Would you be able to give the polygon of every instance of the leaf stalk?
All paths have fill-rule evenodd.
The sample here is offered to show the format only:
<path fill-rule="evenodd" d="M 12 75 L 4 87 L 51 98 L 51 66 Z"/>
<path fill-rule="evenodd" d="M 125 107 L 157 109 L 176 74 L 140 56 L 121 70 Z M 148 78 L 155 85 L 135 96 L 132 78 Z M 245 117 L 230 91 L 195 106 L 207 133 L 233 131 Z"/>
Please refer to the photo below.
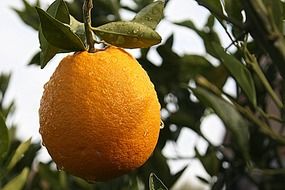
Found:
<path fill-rule="evenodd" d="M 83 15 L 85 30 L 86 37 L 88 48 L 88 52 L 92 53 L 96 51 L 95 46 L 94 48 L 95 41 L 93 37 L 93 33 L 91 27 L 92 29 L 91 22 L 91 11 L 93 7 L 93 1 L 91 0 L 85 0 L 83 6 Z"/>

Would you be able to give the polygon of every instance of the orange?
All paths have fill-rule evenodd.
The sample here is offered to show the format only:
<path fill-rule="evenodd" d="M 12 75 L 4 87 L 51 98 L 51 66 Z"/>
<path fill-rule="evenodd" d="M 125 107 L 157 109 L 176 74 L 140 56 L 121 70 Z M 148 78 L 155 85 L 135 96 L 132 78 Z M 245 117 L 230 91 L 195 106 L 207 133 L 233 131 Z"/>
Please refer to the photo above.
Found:
<path fill-rule="evenodd" d="M 45 86 L 39 110 L 40 120 L 40 131 L 43 142 L 52 158 L 60 169 L 64 170 L 74 175 L 93 181 L 105 181 L 126 173 L 143 165 L 150 156 L 156 145 L 158 138 L 160 127 L 160 107 L 154 87 L 147 74 L 135 59 L 129 54 L 120 48 L 110 47 L 106 49 L 95 53 L 79 52 L 68 56 L 63 59 Z"/>

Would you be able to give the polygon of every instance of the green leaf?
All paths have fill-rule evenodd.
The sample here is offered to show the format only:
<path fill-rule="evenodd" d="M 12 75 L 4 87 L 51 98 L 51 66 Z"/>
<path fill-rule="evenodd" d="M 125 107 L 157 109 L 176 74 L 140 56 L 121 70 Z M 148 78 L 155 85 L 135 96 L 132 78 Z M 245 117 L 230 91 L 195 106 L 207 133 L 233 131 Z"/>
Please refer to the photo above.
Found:
<path fill-rule="evenodd" d="M 9 83 L 11 75 L 12 74 L 1 74 L 0 77 L 0 89 L 1 99 L 3 100 L 7 90 Z"/>
<path fill-rule="evenodd" d="M 32 58 L 28 64 L 29 65 L 40 65 L 40 56 L 41 52 L 37 52 Z"/>
<path fill-rule="evenodd" d="M 84 23 L 82 23 L 77 20 L 72 16 L 70 14 L 70 25 L 71 31 L 75 33 L 81 40 L 83 42 L 87 41 L 86 40 L 85 29 Z"/>
<path fill-rule="evenodd" d="M 207 150 L 205 154 L 206 155 L 201 155 L 195 146 L 195 150 L 196 156 L 198 158 L 207 172 L 210 176 L 217 176 L 218 172 L 219 172 L 220 164 L 220 160 L 217 158 L 215 149 L 211 146 L 208 146 Z"/>
<path fill-rule="evenodd" d="M 34 5 L 30 5 L 26 0 L 23 0 L 24 5 L 24 9 L 23 10 L 13 9 L 18 15 L 22 20 L 24 23 L 36 30 L 39 30 L 39 26 L 40 24 L 38 16 L 36 11 L 35 6 L 40 6 L 40 1 L 38 0 L 36 2 Z"/>
<path fill-rule="evenodd" d="M 213 13 L 219 13 L 221 15 L 223 14 L 223 10 L 222 5 L 220 0 L 196 0 L 198 3 L 199 4 L 205 7 L 211 11 Z"/>
<path fill-rule="evenodd" d="M 242 12 L 241 14 L 242 9 L 242 5 L 240 1 L 241 0 L 226 0 L 225 3 L 225 8 L 227 15 L 231 18 L 233 18 L 237 20 L 242 21 L 243 19 Z"/>
<path fill-rule="evenodd" d="M 54 18 L 55 18 L 60 21 L 66 24 L 69 24 L 70 22 L 69 12 L 68 8 L 66 4 L 63 0 L 56 0 L 51 4 L 47 10 L 47 13 Z"/>
<path fill-rule="evenodd" d="M 152 190 L 167 190 L 167 188 L 159 178 L 153 173 L 151 173 L 149 177 L 149 189 Z"/>
<path fill-rule="evenodd" d="M 161 38 L 159 34 L 155 31 L 149 27 L 135 22 L 117 21 L 119 22 L 111 22 L 93 29 L 96 35 L 97 35 L 103 40 L 110 44 L 120 47 L 127 48 L 146 48 L 157 44 L 161 42 Z"/>
<path fill-rule="evenodd" d="M 265 6 L 269 9 L 271 9 L 270 13 L 273 18 L 274 24 L 275 24 L 281 33 L 283 31 L 282 27 L 283 19 L 282 20 L 283 10 L 282 5 L 283 3 L 279 0 L 264 0 L 264 2 Z"/>
<path fill-rule="evenodd" d="M 43 35 L 48 42 L 49 43 L 57 48 L 69 51 L 80 51 L 85 50 L 85 47 L 83 43 L 78 36 L 71 31 L 70 27 L 56 19 L 51 16 L 40 8 L 36 8 L 40 18 L 42 31 Z"/>
<path fill-rule="evenodd" d="M 49 61 L 58 53 L 62 51 L 61 49 L 54 46 L 49 43 L 44 36 L 43 32 L 42 31 L 42 26 L 39 31 L 39 35 L 40 45 L 42 51 L 40 53 L 40 62 L 41 68 L 44 68 Z M 47 10 L 47 14 L 48 13 L 54 18 L 66 24 L 69 24 L 70 22 L 69 12 L 67 6 L 65 2 L 61 0 L 56 0 L 51 4 Z"/>
<path fill-rule="evenodd" d="M 7 171 L 10 171 L 21 159 L 29 148 L 31 144 L 31 138 L 26 141 L 20 144 L 16 150 L 9 163 L 7 167 Z"/>
<path fill-rule="evenodd" d="M 1 161 L 5 156 L 8 151 L 9 147 L 9 138 L 8 129 L 6 125 L 5 120 L 1 113 L 0 114 L 0 163 Z"/>
<path fill-rule="evenodd" d="M 27 168 L 24 168 L 20 174 L 11 180 L 4 186 L 2 190 L 19 190 L 23 189 L 24 186 L 27 181 L 28 176 L 29 172 L 29 168 L 25 167 Z"/>
<path fill-rule="evenodd" d="M 255 107 L 256 105 L 256 93 L 254 83 L 251 75 L 245 65 L 244 65 L 238 60 L 233 56 L 226 53 L 222 47 L 219 44 L 213 43 L 213 45 L 215 48 L 216 53 L 219 55 L 220 59 L 225 66 L 236 80 L 239 85 L 250 101 Z"/>
<path fill-rule="evenodd" d="M 198 88 L 192 89 L 192 90 L 196 97 L 206 106 L 212 108 L 215 112 L 221 119 L 224 123 L 226 128 L 228 128 L 231 133 L 232 133 L 234 138 L 237 145 L 241 151 L 245 160 L 249 160 L 248 146 L 249 148 L 248 129 L 248 123 L 243 118 L 237 110 L 232 105 L 221 98 L 215 95 L 211 92 L 200 87 L 196 87 Z"/>
<path fill-rule="evenodd" d="M 158 24 L 162 18 L 163 17 L 164 1 L 160 0 L 159 0 L 152 3 L 145 7 L 138 13 L 136 15 L 132 21 L 138 23 L 140 23 L 153 29 L 155 29 Z"/>

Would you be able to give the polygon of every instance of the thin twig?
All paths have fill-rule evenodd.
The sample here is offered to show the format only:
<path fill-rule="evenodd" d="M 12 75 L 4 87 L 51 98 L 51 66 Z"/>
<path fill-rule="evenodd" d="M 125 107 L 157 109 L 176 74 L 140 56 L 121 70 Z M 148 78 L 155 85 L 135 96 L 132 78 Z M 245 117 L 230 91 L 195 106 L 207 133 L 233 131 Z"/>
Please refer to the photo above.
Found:
<path fill-rule="evenodd" d="M 88 47 L 88 52 L 95 52 L 96 50 L 94 46 L 95 42 L 95 41 L 93 37 L 93 32 L 91 28 L 91 11 L 93 7 L 93 1 L 91 0 L 85 0 L 83 6 L 83 15 L 85 30 L 86 36 Z"/>

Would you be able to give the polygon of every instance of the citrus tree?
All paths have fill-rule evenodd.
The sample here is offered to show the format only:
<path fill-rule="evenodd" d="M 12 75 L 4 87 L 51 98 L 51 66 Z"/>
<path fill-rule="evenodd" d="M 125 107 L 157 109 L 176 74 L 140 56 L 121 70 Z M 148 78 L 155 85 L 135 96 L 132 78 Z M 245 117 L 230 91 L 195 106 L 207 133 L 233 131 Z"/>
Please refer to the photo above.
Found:
<path fill-rule="evenodd" d="M 55 169 L 53 163 L 38 163 L 34 160 L 40 144 L 31 144 L 30 140 L 21 143 L 13 137 L 15 127 L 10 126 L 6 127 L 5 120 L 13 110 L 13 103 L 5 107 L 2 104 L 9 81 L 9 75 L 1 75 L 1 87 L 0 166 L 0 186 L 4 189 L 163 189 L 171 188 L 186 168 L 175 174 L 171 173 L 167 163 L 168 159 L 161 152 L 168 141 L 176 142 L 183 127 L 193 131 L 208 143 L 206 152 L 202 153 L 195 149 L 195 159 L 199 159 L 209 176 L 205 177 L 196 176 L 213 189 L 283 189 L 285 172 L 284 135 L 284 107 L 285 47 L 283 22 L 285 15 L 284 2 L 280 0 L 271 1 L 267 0 L 196 0 L 197 3 L 209 10 L 208 20 L 201 29 L 190 20 L 173 23 L 197 33 L 203 41 L 206 51 L 204 55 L 189 54 L 181 55 L 173 50 L 174 35 L 169 36 L 165 43 L 150 47 L 160 42 L 160 36 L 153 30 L 162 17 L 163 6 L 169 6 L 168 2 L 141 0 L 134 1 L 135 6 L 122 5 L 120 1 L 94 1 L 92 10 L 91 1 L 79 1 L 68 2 L 56 1 L 45 11 L 40 9 L 41 5 L 38 0 L 34 5 L 24 1 L 25 9 L 16 11 L 25 23 L 39 32 L 41 51 L 35 55 L 29 64 L 38 65 L 43 68 L 58 53 L 85 51 L 97 52 L 95 44 L 99 44 L 100 48 L 112 45 L 124 48 L 142 48 L 137 59 L 139 63 L 147 72 L 154 85 L 161 108 L 168 113 L 163 118 L 164 127 L 160 132 L 158 142 L 151 156 L 143 166 L 111 181 L 90 183 L 82 179 Z M 222 144 L 217 146 L 205 137 L 200 128 L 203 119 L 208 113 L 215 114 L 223 121 L 226 133 Z M 148 59 L 149 48 L 153 48 L 162 57 L 162 64 L 158 67 Z M 223 87 L 229 78 L 234 79 L 236 86 L 236 96 L 226 93 Z M 121 8 L 137 14 L 132 21 L 122 21 L 120 13 Z M 216 24 L 223 27 L 227 36 L 219 36 L 215 30 Z M 224 48 L 221 43 L 221 37 L 230 39 L 231 43 Z M 175 105 L 176 109 L 169 109 L 170 105 Z M 193 94 L 197 99 L 190 98 Z"/>

